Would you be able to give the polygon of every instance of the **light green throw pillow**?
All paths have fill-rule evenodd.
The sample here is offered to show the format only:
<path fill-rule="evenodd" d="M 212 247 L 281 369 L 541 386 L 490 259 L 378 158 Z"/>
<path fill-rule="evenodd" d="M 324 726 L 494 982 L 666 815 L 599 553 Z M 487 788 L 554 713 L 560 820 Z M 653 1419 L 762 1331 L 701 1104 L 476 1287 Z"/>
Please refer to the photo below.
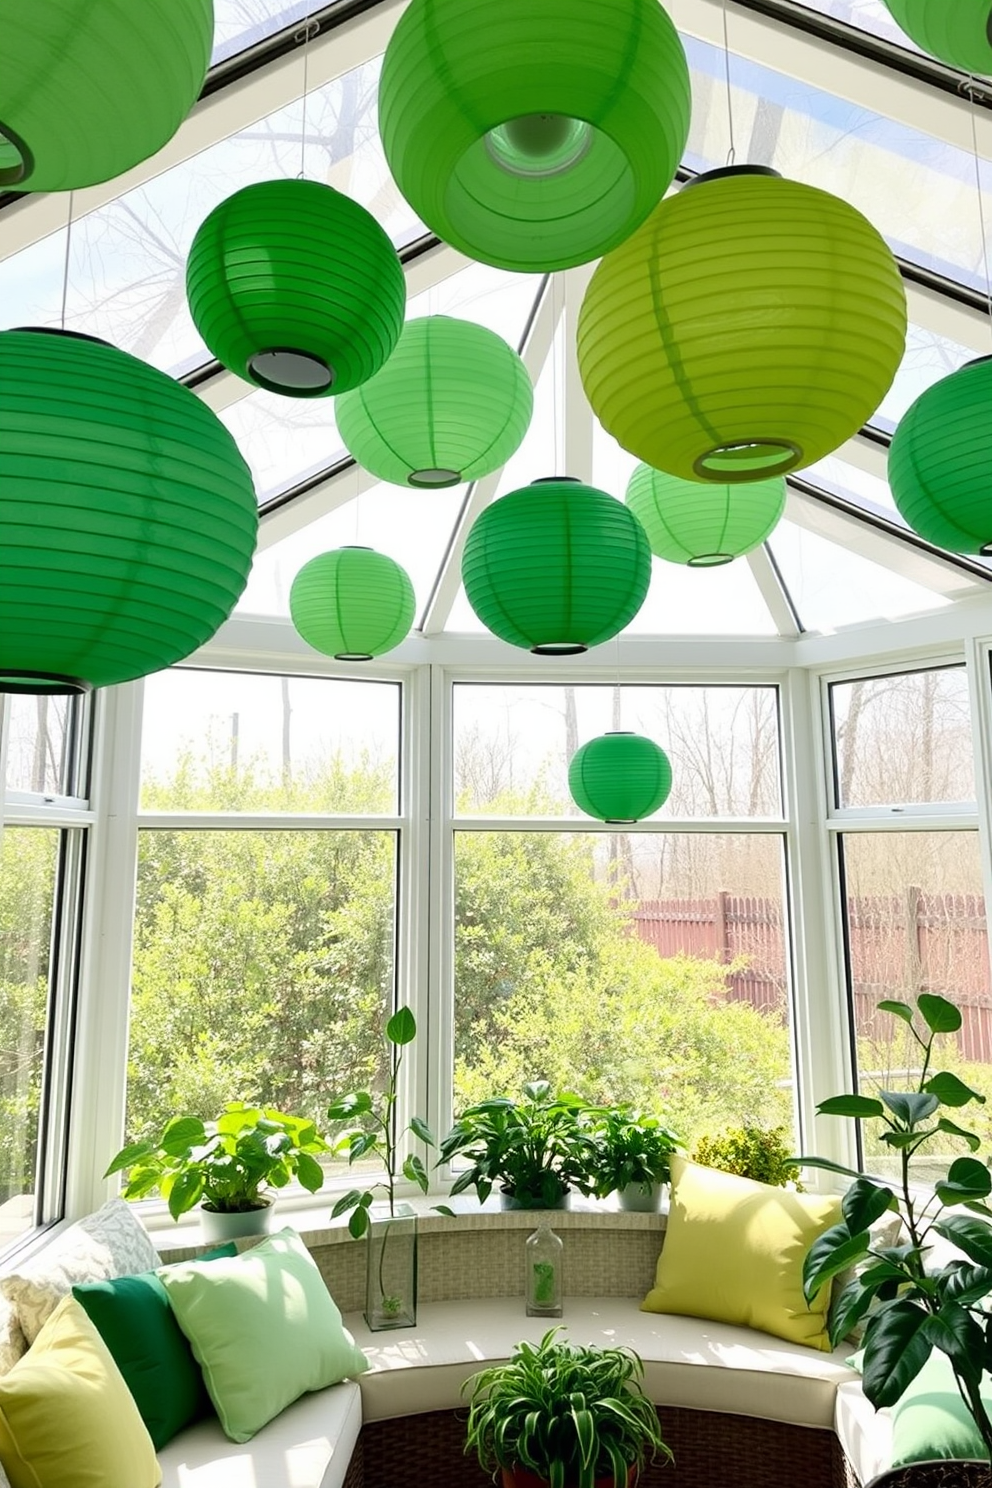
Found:
<path fill-rule="evenodd" d="M 979 1431 L 959 1392 L 949 1360 L 943 1353 L 935 1349 L 919 1373 L 892 1408 L 892 1469 L 932 1460 L 988 1460 Z M 992 1412 L 992 1381 L 985 1375 L 980 1392 L 986 1409 Z M 863 1363 L 863 1351 L 849 1362 L 860 1371 Z"/>
<path fill-rule="evenodd" d="M 286 1229 L 233 1258 L 175 1265 L 159 1273 L 181 1329 L 188 1338 L 225 1433 L 234 1442 L 245 1442 L 301 1395 L 330 1385 L 368 1369 L 368 1362 L 351 1337 L 315 1263 L 296 1232 Z"/>

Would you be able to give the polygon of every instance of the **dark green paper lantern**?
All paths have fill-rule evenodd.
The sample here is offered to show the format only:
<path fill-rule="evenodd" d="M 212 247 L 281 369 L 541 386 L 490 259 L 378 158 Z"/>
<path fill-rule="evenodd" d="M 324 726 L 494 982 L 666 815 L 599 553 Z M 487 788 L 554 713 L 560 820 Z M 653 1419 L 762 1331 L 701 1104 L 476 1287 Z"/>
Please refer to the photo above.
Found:
<path fill-rule="evenodd" d="M 888 459 L 888 480 L 896 506 L 908 525 L 927 541 L 955 553 L 992 554 L 992 358 L 986 357 L 970 362 L 923 392 L 905 413 L 892 439 Z"/>
<path fill-rule="evenodd" d="M 627 507 L 605 492 L 570 478 L 549 478 L 503 496 L 484 509 L 469 532 L 462 559 L 462 577 L 469 604 L 487 629 L 504 641 L 542 655 L 576 655 L 617 635 L 636 616 L 647 594 L 651 575 L 650 548 L 642 527 Z"/>
<path fill-rule="evenodd" d="M 504 464 L 519 446 L 529 425 L 533 407 L 533 389 L 523 361 L 502 338 L 482 326 L 450 317 L 436 316 L 407 322 L 389 361 L 373 378 L 335 402 L 337 429 L 347 449 L 361 466 L 386 482 L 418 488 L 443 488 L 479 478 Z"/>
<path fill-rule="evenodd" d="M 403 324 L 407 288 L 400 260 L 388 236 L 365 208 L 331 187 L 313 181 L 290 179 L 257 183 L 232 194 L 209 214 L 196 233 L 187 264 L 186 285 L 191 315 L 206 345 L 222 364 L 256 386 L 289 396 L 306 398 L 346 392 L 373 376 L 393 352 Z"/>
<path fill-rule="evenodd" d="M 210 639 L 235 606 L 248 578 L 257 535 L 257 505 L 250 474 L 230 434 L 211 410 L 190 391 L 140 360 L 98 340 L 59 331 L 15 330 L 0 333 L 0 692 L 71 693 L 141 677 L 180 661 Z"/>
<path fill-rule="evenodd" d="M 656 0 L 412 0 L 396 25 L 384 56 L 379 95 L 379 122 L 385 155 L 400 190 L 421 219 L 447 242 L 479 261 L 514 270 L 552 270 L 589 262 L 628 237 L 654 207 L 673 179 L 688 136 L 690 91 L 686 58 L 674 25 Z"/>
<path fill-rule="evenodd" d="M 47 0 L 41 5 L 25 0 L 0 0 L 0 185 L 35 191 L 75 190 L 111 179 L 153 155 L 172 137 L 198 97 L 210 60 L 213 35 L 213 0 Z"/>
<path fill-rule="evenodd" d="M 632 732 L 616 731 L 595 738 L 579 748 L 569 762 L 568 779 L 570 793 L 577 806 L 589 816 L 611 823 L 635 822 L 652 815 L 667 800 L 672 784 L 671 763 L 664 751 L 650 739 Z"/>
<path fill-rule="evenodd" d="M 726 564 L 763 543 L 783 516 L 786 499 L 786 484 L 784 478 L 733 485 L 712 485 L 668 475 L 641 463 L 633 472 L 624 498 L 643 526 L 654 554 L 664 560 L 693 567 L 711 567 Z"/>
<path fill-rule="evenodd" d="M 942 61 L 970 73 L 985 74 L 992 73 L 992 0 L 885 0 L 886 6 L 902 30 L 923 50 Z"/>
<path fill-rule="evenodd" d="M 366 547 L 350 546 L 319 555 L 303 566 L 291 585 L 290 612 L 294 626 L 303 639 L 315 649 L 338 660 L 365 661 L 390 651 L 406 637 L 413 622 L 415 606 L 414 586 L 404 568 L 389 557 Z"/>

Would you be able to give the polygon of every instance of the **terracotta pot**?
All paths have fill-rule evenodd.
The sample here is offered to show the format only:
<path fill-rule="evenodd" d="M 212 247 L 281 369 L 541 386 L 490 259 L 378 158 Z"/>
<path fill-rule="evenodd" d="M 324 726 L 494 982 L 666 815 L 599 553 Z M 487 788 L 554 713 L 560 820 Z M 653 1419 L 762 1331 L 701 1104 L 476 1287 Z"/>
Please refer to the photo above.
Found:
<path fill-rule="evenodd" d="M 548 1488 L 548 1481 L 520 1467 L 512 1468 L 503 1467 L 501 1471 L 503 1488 Z M 596 1478 L 594 1488 L 616 1488 L 615 1478 Z M 636 1466 L 632 1463 L 628 1470 L 626 1482 L 627 1488 L 635 1482 Z"/>

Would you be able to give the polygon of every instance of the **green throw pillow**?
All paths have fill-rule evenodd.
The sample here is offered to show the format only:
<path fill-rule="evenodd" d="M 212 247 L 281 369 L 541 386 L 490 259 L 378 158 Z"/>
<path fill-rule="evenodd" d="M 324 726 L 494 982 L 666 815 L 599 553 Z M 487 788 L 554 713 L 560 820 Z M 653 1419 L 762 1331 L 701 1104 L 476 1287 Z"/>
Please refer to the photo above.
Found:
<path fill-rule="evenodd" d="M 125 1381 L 157 1451 L 189 1423 L 210 1412 L 211 1406 L 200 1369 L 173 1314 L 165 1287 L 156 1272 L 147 1272 L 112 1280 L 75 1285 L 71 1291 L 98 1330 Z M 209 1252 L 201 1261 L 237 1255 L 236 1245 L 230 1244 Z"/>
<path fill-rule="evenodd" d="M 959 1393 L 949 1361 L 943 1353 L 935 1349 L 921 1371 L 892 1409 L 893 1455 L 891 1466 L 895 1468 L 933 1459 L 970 1459 L 987 1460 L 987 1455 L 979 1432 Z M 992 1381 L 986 1376 L 983 1381 L 981 1395 L 987 1410 L 992 1411 Z"/>
<path fill-rule="evenodd" d="M 368 1369 L 368 1362 L 346 1330 L 318 1268 L 298 1235 L 287 1228 L 236 1257 L 204 1265 L 198 1262 L 180 1263 L 161 1275 L 176 1317 L 190 1342 L 226 1435 L 235 1442 L 245 1442 L 300 1395 L 328 1386 Z"/>

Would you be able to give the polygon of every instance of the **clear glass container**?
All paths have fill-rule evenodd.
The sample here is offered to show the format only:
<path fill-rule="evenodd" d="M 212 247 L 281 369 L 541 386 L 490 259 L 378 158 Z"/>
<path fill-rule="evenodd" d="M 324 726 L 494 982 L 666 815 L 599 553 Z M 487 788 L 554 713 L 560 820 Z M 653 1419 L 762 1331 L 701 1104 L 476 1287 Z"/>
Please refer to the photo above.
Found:
<path fill-rule="evenodd" d="M 525 1248 L 526 1292 L 526 1312 L 527 1316 L 550 1317 L 562 1317 L 563 1267 L 563 1243 L 546 1222 L 541 1222 L 533 1234 L 527 1239 Z"/>

